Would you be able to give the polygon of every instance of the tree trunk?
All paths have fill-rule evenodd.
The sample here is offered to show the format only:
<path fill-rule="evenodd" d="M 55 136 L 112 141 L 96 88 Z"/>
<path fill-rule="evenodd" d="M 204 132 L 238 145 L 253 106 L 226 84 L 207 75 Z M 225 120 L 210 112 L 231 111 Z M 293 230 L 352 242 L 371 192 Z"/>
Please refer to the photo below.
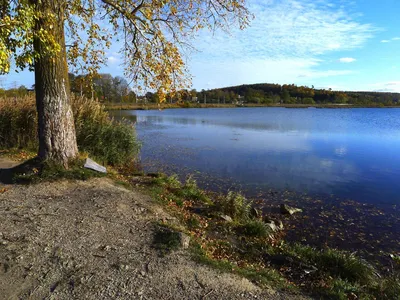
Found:
<path fill-rule="evenodd" d="M 74 122 L 70 101 L 70 92 L 64 30 L 64 8 L 66 1 L 60 0 L 35 0 L 36 10 L 41 12 L 45 16 L 49 13 L 55 14 L 51 21 L 45 18 L 37 20 L 36 26 L 36 30 L 44 29 L 51 35 L 60 46 L 61 50 L 55 55 L 41 55 L 35 61 L 35 79 L 36 101 L 38 117 L 39 150 L 38 155 L 41 160 L 49 160 L 68 168 L 68 162 L 77 156 L 78 152 Z M 37 54 L 45 53 L 46 45 L 37 37 L 34 42 L 34 49 Z"/>

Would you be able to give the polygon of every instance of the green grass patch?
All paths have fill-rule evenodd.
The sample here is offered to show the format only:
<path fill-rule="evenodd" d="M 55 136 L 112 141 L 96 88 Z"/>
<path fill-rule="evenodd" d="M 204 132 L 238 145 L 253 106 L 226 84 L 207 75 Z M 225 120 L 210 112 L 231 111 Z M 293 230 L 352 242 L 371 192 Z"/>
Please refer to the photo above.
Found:
<path fill-rule="evenodd" d="M 265 223 L 259 220 L 248 220 L 248 221 L 244 223 L 237 226 L 236 225 L 236 230 L 239 234 L 252 237 L 266 237 L 270 233 Z"/>
<path fill-rule="evenodd" d="M 232 262 L 225 259 L 221 260 L 213 259 L 207 256 L 206 252 L 201 248 L 199 244 L 193 243 L 193 246 L 191 247 L 191 251 L 193 259 L 198 262 L 212 267 L 223 272 L 228 272 L 237 274 L 244 277 L 257 284 L 265 287 L 267 286 L 272 287 L 275 289 L 285 289 L 294 291 L 297 289 L 292 285 L 275 270 L 266 268 L 259 268 L 247 266 L 248 267 L 240 267 Z"/>
<path fill-rule="evenodd" d="M 247 221 L 249 218 L 249 213 L 251 208 L 251 204 L 242 194 L 229 191 L 225 197 L 219 197 L 216 203 L 217 209 L 221 212 L 229 216 L 235 220 L 239 222 Z"/>
<path fill-rule="evenodd" d="M 71 162 L 68 169 L 66 169 L 59 165 L 48 162 L 40 163 L 37 159 L 33 159 L 20 166 L 15 169 L 13 177 L 13 182 L 26 184 L 37 183 L 47 181 L 56 181 L 61 179 L 74 180 L 87 180 L 91 178 L 102 177 L 108 176 L 105 174 L 101 173 L 90 170 L 83 167 L 84 163 L 84 159 L 77 159 Z"/>
<path fill-rule="evenodd" d="M 169 228 L 165 226 L 158 225 L 154 234 L 153 241 L 153 247 L 158 250 L 159 250 L 161 255 L 165 255 L 175 250 L 179 249 L 180 245 L 180 233 Z"/>
<path fill-rule="evenodd" d="M 335 278 L 340 278 L 352 283 L 367 284 L 373 284 L 378 278 L 375 269 L 368 263 L 354 254 L 329 248 L 321 250 L 315 249 L 309 246 L 305 246 L 298 244 L 290 245 L 286 250 L 287 254 L 298 258 L 304 262 L 316 266 L 321 271 Z"/>
<path fill-rule="evenodd" d="M 175 191 L 175 195 L 176 194 L 188 200 L 192 200 L 197 202 L 201 202 L 208 205 L 213 205 L 213 203 L 206 193 L 197 186 L 197 183 L 195 179 L 191 175 L 186 178 L 184 185 L 179 189 Z"/>

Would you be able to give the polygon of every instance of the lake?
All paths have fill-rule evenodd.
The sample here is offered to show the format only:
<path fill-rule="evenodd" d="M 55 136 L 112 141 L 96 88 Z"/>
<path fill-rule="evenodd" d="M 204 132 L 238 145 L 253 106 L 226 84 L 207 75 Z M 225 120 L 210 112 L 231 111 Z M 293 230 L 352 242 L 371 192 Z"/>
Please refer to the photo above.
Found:
<path fill-rule="evenodd" d="M 245 108 L 221 108 L 217 109 L 180 109 L 113 112 L 117 116 L 121 116 L 135 121 L 138 137 L 142 141 L 141 160 L 145 172 L 162 171 L 170 174 L 177 173 L 183 178 L 189 174 L 194 174 L 201 187 L 216 191 L 238 190 L 259 203 L 274 205 L 284 202 L 301 207 L 306 211 L 302 217 L 290 221 L 290 226 L 302 229 L 292 232 L 292 239 L 336 246 L 341 245 L 355 250 L 370 239 L 380 242 L 380 246 L 372 245 L 370 249 L 387 249 L 399 252 L 398 237 L 400 230 L 399 212 L 400 202 L 399 188 L 400 180 L 400 109 L 353 108 L 339 109 Z M 328 236 L 326 223 L 331 223 Z"/>
<path fill-rule="evenodd" d="M 150 172 L 160 167 L 185 175 L 189 173 L 200 173 L 218 180 L 230 181 L 248 192 L 267 189 L 290 190 L 303 193 L 334 195 L 339 198 L 371 203 L 390 203 L 395 204 L 399 202 L 400 166 L 400 109 L 312 109 L 262 108 L 231 108 L 227 109 L 181 109 L 138 111 L 125 111 L 119 112 L 125 117 L 134 116 L 139 139 L 143 142 L 141 157 L 143 164 Z"/>

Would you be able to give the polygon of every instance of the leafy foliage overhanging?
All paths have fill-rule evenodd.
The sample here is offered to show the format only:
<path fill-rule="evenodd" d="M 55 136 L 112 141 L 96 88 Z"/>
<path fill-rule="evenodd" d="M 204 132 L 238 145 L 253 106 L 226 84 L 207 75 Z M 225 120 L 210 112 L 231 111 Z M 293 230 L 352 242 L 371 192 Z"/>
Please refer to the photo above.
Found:
<path fill-rule="evenodd" d="M 219 28 L 228 30 L 233 24 L 243 28 L 249 24 L 251 15 L 245 5 L 245 0 L 97 0 L 64 0 L 64 20 L 57 20 L 65 23 L 66 40 L 68 49 L 68 60 L 71 67 L 93 75 L 106 60 L 106 51 L 114 40 L 119 40 L 123 43 L 121 51 L 124 55 L 125 76 L 129 77 L 139 90 L 144 87 L 156 90 L 162 94 L 166 91 L 170 92 L 186 86 L 190 81 L 185 65 L 183 56 L 184 50 L 191 46 L 190 40 L 200 29 L 207 28 L 213 30 Z M 0 0 L 0 73 L 9 73 L 13 60 L 18 68 L 22 69 L 26 67 L 33 68 L 35 59 L 45 55 L 56 55 L 62 49 L 50 32 L 56 18 L 53 13 L 34 10 L 39 0 Z M 40 54 L 34 51 L 33 43 L 37 38 L 46 45 Z M 49 31 L 43 29 L 37 30 L 35 24 L 39 19 L 49 25 Z"/>

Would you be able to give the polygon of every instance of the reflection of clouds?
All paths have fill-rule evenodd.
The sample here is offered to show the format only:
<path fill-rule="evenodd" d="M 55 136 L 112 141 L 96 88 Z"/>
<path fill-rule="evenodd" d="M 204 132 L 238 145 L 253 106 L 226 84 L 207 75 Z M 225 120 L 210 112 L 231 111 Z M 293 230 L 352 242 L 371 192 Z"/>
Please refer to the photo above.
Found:
<path fill-rule="evenodd" d="M 232 129 L 227 127 L 213 127 L 196 127 L 190 129 L 190 135 L 196 137 L 200 144 L 212 146 L 213 148 L 228 152 L 231 151 L 242 151 L 250 153 L 256 151 L 261 153 L 266 156 L 275 153 L 291 153 L 295 152 L 304 153 L 308 153 L 312 151 L 312 148 L 307 137 L 301 134 L 292 134 L 273 131 L 259 131 L 243 129 L 232 131 Z M 177 129 L 175 133 L 181 135 L 183 129 Z M 190 147 L 192 145 L 186 145 Z"/>
<path fill-rule="evenodd" d="M 260 151 L 248 151 L 241 149 L 242 150 L 233 152 L 223 151 L 216 153 L 200 154 L 197 161 L 186 161 L 186 165 L 194 164 L 192 167 L 196 167 L 205 171 L 212 171 L 213 174 L 220 174 L 220 176 L 234 178 L 236 181 L 254 186 L 264 186 L 282 189 L 288 188 L 299 192 L 330 193 L 334 193 L 336 188 L 341 185 L 357 181 L 360 176 L 360 172 L 352 162 L 348 161 L 322 158 L 319 156 L 306 153 L 271 152 L 266 154 Z"/>
<path fill-rule="evenodd" d="M 333 166 L 334 162 L 331 160 L 326 159 L 322 159 L 320 163 L 320 166 L 324 168 L 331 168 Z"/>
<path fill-rule="evenodd" d="M 248 148 L 261 150 L 267 153 L 278 152 L 310 152 L 312 149 L 308 141 L 308 139 L 301 135 L 287 134 L 276 132 L 267 131 L 261 132 L 256 132 L 248 130 L 243 130 L 242 135 L 239 139 L 239 147 L 244 148 Z"/>
<path fill-rule="evenodd" d="M 345 156 L 347 153 L 347 147 L 345 146 L 342 146 L 335 148 L 335 154 L 341 157 Z"/>
<path fill-rule="evenodd" d="M 208 126 L 221 126 L 231 128 L 243 129 L 247 129 L 261 131 L 267 130 L 282 131 L 296 133 L 297 131 L 294 127 L 294 125 L 288 124 L 285 125 L 273 123 L 254 123 L 238 122 L 226 120 L 213 120 L 190 118 L 186 117 L 156 116 L 141 116 L 137 118 L 139 123 L 159 123 L 175 125 L 185 125 Z"/>

